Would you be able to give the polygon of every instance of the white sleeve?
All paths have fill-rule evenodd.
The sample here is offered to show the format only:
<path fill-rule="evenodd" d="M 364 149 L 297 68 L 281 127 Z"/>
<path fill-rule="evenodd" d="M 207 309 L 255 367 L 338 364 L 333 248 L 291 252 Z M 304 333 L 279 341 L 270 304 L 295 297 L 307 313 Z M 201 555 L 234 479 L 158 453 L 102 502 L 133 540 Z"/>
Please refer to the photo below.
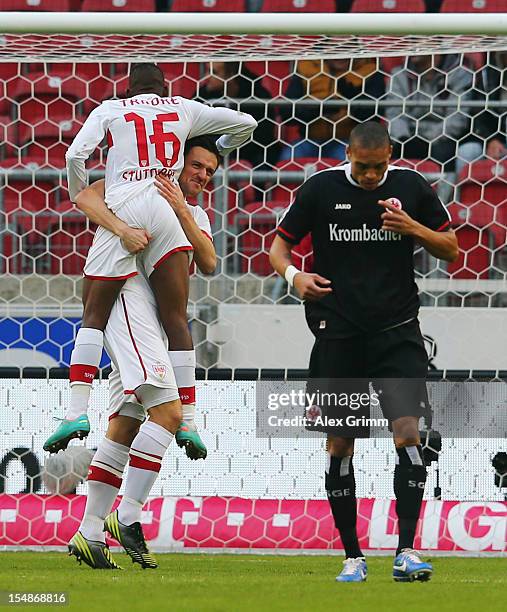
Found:
<path fill-rule="evenodd" d="M 248 140 L 257 126 L 257 122 L 251 115 L 223 107 L 211 107 L 195 101 L 189 100 L 185 100 L 190 117 L 191 127 L 188 138 L 206 134 L 222 134 L 217 143 L 217 147 L 221 155 L 226 155 L 233 150 L 241 145 Z"/>
<path fill-rule="evenodd" d="M 109 115 L 107 111 L 106 105 L 102 104 L 92 111 L 73 141 L 66 153 L 66 161 L 68 188 L 71 200 L 74 201 L 79 192 L 87 186 L 87 179 L 85 162 L 91 154 L 103 139 L 107 131 L 109 122 Z"/>
<path fill-rule="evenodd" d="M 190 207 L 192 212 L 194 220 L 203 233 L 205 233 L 211 240 L 213 239 L 211 227 L 208 215 L 199 205 Z"/>

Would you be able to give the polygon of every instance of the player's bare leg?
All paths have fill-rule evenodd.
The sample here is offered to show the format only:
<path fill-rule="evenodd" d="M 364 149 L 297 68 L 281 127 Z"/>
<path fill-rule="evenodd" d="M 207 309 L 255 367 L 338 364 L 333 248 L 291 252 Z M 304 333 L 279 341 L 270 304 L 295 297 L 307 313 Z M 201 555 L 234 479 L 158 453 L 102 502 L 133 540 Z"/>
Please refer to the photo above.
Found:
<path fill-rule="evenodd" d="M 100 363 L 103 348 L 104 338 L 103 330 L 106 326 L 114 303 L 123 287 L 125 280 L 100 280 L 85 278 L 83 282 L 83 303 L 84 309 L 81 327 L 76 336 L 75 344 L 71 357 L 70 377 L 71 393 L 70 404 L 65 416 L 56 430 L 46 441 L 43 447 L 45 451 L 53 453 L 66 448 L 70 440 L 74 438 L 86 438 L 90 430 L 90 425 L 87 414 L 92 384 Z"/>
<path fill-rule="evenodd" d="M 179 399 L 160 402 L 159 400 L 169 397 L 177 391 L 157 388 L 151 385 L 143 385 L 135 391 L 149 413 L 149 419 L 142 424 L 130 447 L 129 456 L 129 465 L 125 485 L 125 493 L 117 510 L 105 519 L 105 529 L 122 545 L 133 561 L 138 563 L 144 568 L 156 568 L 158 564 L 148 550 L 141 527 L 141 512 L 160 470 L 163 457 L 177 430 L 181 421 L 181 403 Z"/>
<path fill-rule="evenodd" d="M 336 526 L 340 534 L 346 557 L 343 570 L 336 579 L 339 582 L 361 582 L 366 580 L 367 572 L 366 563 L 359 545 L 356 528 L 357 518 L 357 505 L 355 491 L 355 481 L 352 462 L 354 447 L 354 439 L 332 436 L 328 436 L 327 443 L 327 450 L 328 454 L 325 478 L 325 485 L 328 499 Z"/>
<path fill-rule="evenodd" d="M 420 442 L 418 427 L 419 417 L 404 416 L 397 419 L 392 422 L 393 435 L 396 448 L 396 464 L 394 478 L 394 490 L 396 498 L 396 511 L 398 516 L 399 534 L 399 541 L 393 568 L 393 578 L 397 581 L 425 581 L 430 579 L 432 572 L 431 564 L 421 561 L 418 552 L 413 549 L 413 543 L 422 502 L 427 474 Z"/>
<path fill-rule="evenodd" d="M 188 324 L 186 308 L 188 300 L 189 285 L 188 280 L 188 257 L 186 252 L 180 252 L 172 255 L 159 266 L 150 276 L 150 282 L 157 301 L 161 321 L 169 341 L 169 353 L 178 386 L 183 412 L 182 422 L 176 434 L 176 441 L 179 447 L 184 447 L 187 455 L 191 459 L 204 459 L 207 455 L 207 450 L 196 430 L 194 423 L 195 409 L 195 353 Z"/>

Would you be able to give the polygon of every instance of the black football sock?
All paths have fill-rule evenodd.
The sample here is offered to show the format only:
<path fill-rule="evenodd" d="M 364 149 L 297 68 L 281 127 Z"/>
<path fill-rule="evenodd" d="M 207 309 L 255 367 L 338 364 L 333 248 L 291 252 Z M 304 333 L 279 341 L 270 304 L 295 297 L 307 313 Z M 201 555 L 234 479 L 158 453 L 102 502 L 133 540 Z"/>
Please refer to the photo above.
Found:
<path fill-rule="evenodd" d="M 396 499 L 396 512 L 398 517 L 399 541 L 396 556 L 405 548 L 412 548 L 421 507 L 427 475 L 421 445 L 398 448 L 394 476 L 394 491 Z"/>
<path fill-rule="evenodd" d="M 352 462 L 352 457 L 338 457 L 330 456 L 329 470 L 325 473 L 325 486 L 334 521 L 341 538 L 347 558 L 363 557 L 358 541 L 356 528 L 357 514 L 357 507 L 355 489 L 355 481 Z"/>

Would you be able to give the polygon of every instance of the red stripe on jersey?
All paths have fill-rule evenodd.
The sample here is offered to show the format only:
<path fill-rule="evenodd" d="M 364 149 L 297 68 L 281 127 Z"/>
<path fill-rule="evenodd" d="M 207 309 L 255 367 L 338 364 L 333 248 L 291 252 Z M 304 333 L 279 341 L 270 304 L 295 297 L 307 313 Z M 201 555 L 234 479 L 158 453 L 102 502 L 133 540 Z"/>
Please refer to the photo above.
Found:
<path fill-rule="evenodd" d="M 129 455 L 129 465 L 135 468 L 147 470 L 155 472 L 159 472 L 161 468 L 161 464 L 157 462 L 153 462 L 134 455 Z"/>
<path fill-rule="evenodd" d="M 280 232 L 285 235 L 289 238 L 293 240 L 296 240 L 296 237 L 279 226 L 277 229 Z"/>
<path fill-rule="evenodd" d="M 195 385 L 190 387 L 183 387 L 178 389 L 179 394 L 182 405 L 192 404 L 196 403 L 195 402 Z"/>
<path fill-rule="evenodd" d="M 83 277 L 93 280 L 98 280 L 113 281 L 124 280 L 132 277 L 137 275 L 139 273 L 136 271 L 127 275 L 114 277 L 96 276 L 90 275 L 83 273 Z"/>
<path fill-rule="evenodd" d="M 213 242 L 213 237 L 205 231 L 203 230 L 201 230 L 203 234 Z"/>
<path fill-rule="evenodd" d="M 98 367 L 82 364 L 74 364 L 70 366 L 70 372 L 69 379 L 71 384 L 76 382 L 88 384 L 92 384 L 95 376 L 98 370 Z"/>
<path fill-rule="evenodd" d="M 156 269 L 167 259 L 172 255 L 177 252 L 186 251 L 193 251 L 193 247 L 189 246 L 182 246 L 174 249 L 173 249 L 161 257 L 154 265 L 154 269 Z"/>
<path fill-rule="evenodd" d="M 129 320 L 127 308 L 125 298 L 123 294 L 120 295 L 125 318 L 127 326 L 131 341 L 138 358 L 141 367 L 143 372 L 144 378 L 144 383 L 147 378 L 147 373 L 140 353 L 136 344 Z"/>
<path fill-rule="evenodd" d="M 446 228 L 450 225 L 450 221 L 448 220 L 438 228 L 434 231 L 441 231 Z"/>
<path fill-rule="evenodd" d="M 122 479 L 107 470 L 92 464 L 89 469 L 87 481 L 96 481 L 105 483 L 110 485 L 119 489 L 122 483 Z"/>
<path fill-rule="evenodd" d="M 111 132 L 108 130 L 106 135 L 108 148 L 112 148 L 114 145 L 114 144 Z"/>
<path fill-rule="evenodd" d="M 110 421 L 115 418 L 119 416 L 120 415 L 120 411 L 118 411 L 113 413 L 108 417 L 108 421 Z"/>

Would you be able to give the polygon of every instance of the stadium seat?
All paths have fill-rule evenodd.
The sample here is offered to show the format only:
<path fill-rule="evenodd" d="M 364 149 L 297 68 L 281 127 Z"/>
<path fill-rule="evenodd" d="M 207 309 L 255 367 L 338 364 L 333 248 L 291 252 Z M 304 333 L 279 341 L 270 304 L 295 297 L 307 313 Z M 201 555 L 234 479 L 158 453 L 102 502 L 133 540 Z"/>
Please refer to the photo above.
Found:
<path fill-rule="evenodd" d="M 305 179 L 318 171 L 337 166 L 340 162 L 334 158 L 296 158 L 292 161 L 289 160 L 276 163 L 276 169 L 281 173 L 285 172 L 304 171 Z M 302 184 L 303 179 L 290 182 L 280 179 L 270 195 L 271 200 L 281 201 L 290 201 L 294 192 Z"/>
<path fill-rule="evenodd" d="M 76 275 L 82 273 L 87 254 L 92 242 L 95 228 L 89 225 L 86 218 L 75 206 L 71 201 L 65 200 L 57 205 L 55 212 L 56 216 L 53 219 L 53 224 L 50 229 L 49 251 L 50 261 L 50 273 L 55 274 L 65 274 Z"/>
<path fill-rule="evenodd" d="M 273 269 L 269 261 L 269 250 L 275 235 L 275 229 L 280 219 L 281 213 L 287 208 L 287 202 L 272 201 L 270 202 L 256 202 L 246 205 L 241 213 L 237 217 L 238 246 L 240 262 L 239 268 L 241 272 L 247 272 L 264 276 L 272 274 Z M 293 261 L 297 267 L 306 271 L 311 270 L 313 262 L 311 236 L 307 235 L 293 250 Z"/>
<path fill-rule="evenodd" d="M 405 159 L 398 159 L 391 162 L 392 165 L 413 169 L 427 177 L 432 186 L 435 187 L 442 176 L 442 167 L 438 163 L 431 160 Z"/>
<path fill-rule="evenodd" d="M 245 12 L 245 0 L 173 0 L 171 8 L 172 12 Z"/>
<path fill-rule="evenodd" d="M 289 13 L 306 12 L 319 13 L 317 12 L 330 13 L 336 13 L 336 5 L 335 0 L 263 0 L 262 12 L 284 12 Z"/>
<path fill-rule="evenodd" d="M 72 4 L 71 0 L 0 0 L 0 11 L 42 11 L 65 12 L 72 10 Z"/>
<path fill-rule="evenodd" d="M 422 13 L 426 11 L 424 0 L 354 0 L 350 12 L 355 13 Z"/>
<path fill-rule="evenodd" d="M 246 205 L 243 212 L 237 215 L 238 246 L 240 261 L 240 272 L 248 272 L 264 276 L 271 274 L 273 270 L 269 262 L 268 252 L 275 235 L 275 229 L 280 216 L 287 206 L 287 202 L 257 202 Z"/>
<path fill-rule="evenodd" d="M 22 149 L 22 155 L 25 163 L 34 162 L 41 166 L 45 166 L 49 165 L 56 168 L 65 168 L 65 153 L 73 139 L 81 127 L 81 123 L 65 120 L 57 124 L 46 121 L 30 126 L 24 123 L 21 123 L 18 130 L 18 143 Z"/>
<path fill-rule="evenodd" d="M 506 8 L 505 0 L 443 0 L 440 10 L 440 12 L 445 13 L 488 12 L 505 12 Z"/>
<path fill-rule="evenodd" d="M 112 12 L 116 11 L 133 12 L 155 12 L 155 0 L 83 0 L 81 7 L 81 12 Z"/>
<path fill-rule="evenodd" d="M 18 118 L 30 125 L 39 120 L 52 120 L 58 123 L 63 120 L 72 120 L 76 114 L 76 104 L 78 112 L 82 106 L 82 102 L 86 95 L 86 86 L 81 80 L 71 76 L 67 78 L 57 75 L 50 75 L 38 73 L 33 73 L 19 78 L 7 86 L 9 98 L 19 104 L 19 113 Z"/>
<path fill-rule="evenodd" d="M 2 224 L 6 231 L 2 246 L 2 254 L 7 260 L 7 271 L 18 274 L 38 272 L 42 273 L 49 272 L 47 256 L 47 236 L 50 228 L 55 218 L 54 208 L 57 201 L 57 187 L 55 183 L 47 180 L 37 179 L 34 174 L 32 178 L 27 180 L 17 179 L 9 179 L 2 190 L 3 205 L 2 210 Z M 7 159 L 0 162 L 0 168 L 27 170 L 27 165 L 20 165 L 18 159 Z"/>
<path fill-rule="evenodd" d="M 193 98 L 196 92 L 197 84 L 200 78 L 200 63 L 188 63 L 179 62 L 175 63 L 157 63 L 162 70 L 169 85 L 169 94 L 173 96 L 181 96 L 187 98 Z"/>

